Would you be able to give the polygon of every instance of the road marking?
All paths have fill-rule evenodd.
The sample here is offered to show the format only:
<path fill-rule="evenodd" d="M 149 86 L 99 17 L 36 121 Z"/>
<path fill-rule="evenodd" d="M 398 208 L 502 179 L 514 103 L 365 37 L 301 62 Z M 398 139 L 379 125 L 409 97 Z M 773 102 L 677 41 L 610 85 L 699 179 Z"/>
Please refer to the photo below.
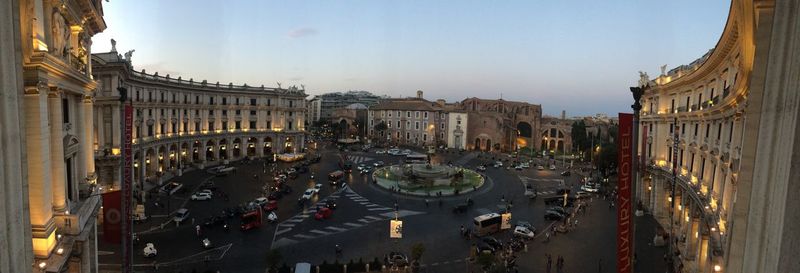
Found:
<path fill-rule="evenodd" d="M 392 210 L 391 208 L 381 207 L 377 207 L 379 208 L 369 208 L 368 211 L 379 211 Z"/>
<path fill-rule="evenodd" d="M 295 226 L 295 224 L 292 224 L 282 223 L 277 226 L 282 227 L 280 226 L 285 227 L 286 227 L 290 228 Z"/>
<path fill-rule="evenodd" d="M 383 220 L 383 218 L 381 218 L 373 216 L 365 216 L 365 218 L 371 219 L 376 221 L 379 220 Z"/>
<path fill-rule="evenodd" d="M 328 229 L 333 230 L 338 232 L 347 231 L 348 229 L 336 227 L 334 226 L 330 226 L 325 229 Z"/>
<path fill-rule="evenodd" d="M 312 236 L 301 234 L 297 234 L 292 237 L 296 237 L 306 239 L 311 239 L 316 237 Z"/>
<path fill-rule="evenodd" d="M 287 222 L 291 222 L 298 223 L 303 221 L 305 219 L 297 219 L 294 218 L 287 220 Z"/>
<path fill-rule="evenodd" d="M 397 212 L 397 217 L 401 217 L 410 216 L 414 215 L 423 214 L 424 212 L 413 211 L 407 210 L 399 210 L 401 211 Z M 395 212 L 389 212 L 381 214 L 383 216 L 387 219 L 391 219 L 395 217 Z"/>
<path fill-rule="evenodd" d="M 322 230 L 313 229 L 315 230 L 311 230 L 310 232 L 319 234 L 323 235 L 327 235 L 331 233 L 330 232 L 320 231 Z"/>
<path fill-rule="evenodd" d="M 373 203 L 372 203 L 367 203 L 366 206 L 369 207 L 378 207 L 381 206 Z"/>
<path fill-rule="evenodd" d="M 353 227 L 359 227 L 363 226 L 361 224 L 351 223 L 346 223 L 343 225 L 345 225 Z"/>
<path fill-rule="evenodd" d="M 439 265 L 438 261 L 437 263 L 432 263 L 431 266 L 438 266 Z"/>
<path fill-rule="evenodd" d="M 365 223 L 368 223 L 372 221 L 365 219 L 364 219 L 359 219 L 358 221 Z"/>
<path fill-rule="evenodd" d="M 297 242 L 296 240 L 292 240 L 287 238 L 281 238 L 281 239 L 274 241 L 271 245 L 271 249 L 274 249 L 278 247 L 288 245 L 293 244 Z"/>
<path fill-rule="evenodd" d="M 288 232 L 292 230 L 293 229 L 290 228 L 286 229 L 278 230 L 276 233 L 276 235 L 278 235 Z"/>

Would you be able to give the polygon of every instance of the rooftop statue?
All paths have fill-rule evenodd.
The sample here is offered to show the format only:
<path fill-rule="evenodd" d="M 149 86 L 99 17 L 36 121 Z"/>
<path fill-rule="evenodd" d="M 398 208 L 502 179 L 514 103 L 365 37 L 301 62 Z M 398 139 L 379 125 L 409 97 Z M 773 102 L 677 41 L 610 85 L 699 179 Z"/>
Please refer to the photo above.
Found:
<path fill-rule="evenodd" d="M 116 48 L 116 43 L 115 39 L 111 38 L 113 39 L 110 39 L 111 45 L 112 45 L 111 52 L 115 52 L 117 51 Z"/>
<path fill-rule="evenodd" d="M 643 88 L 649 85 L 649 77 L 646 72 L 639 71 L 640 77 L 640 79 L 638 83 L 638 86 Z"/>

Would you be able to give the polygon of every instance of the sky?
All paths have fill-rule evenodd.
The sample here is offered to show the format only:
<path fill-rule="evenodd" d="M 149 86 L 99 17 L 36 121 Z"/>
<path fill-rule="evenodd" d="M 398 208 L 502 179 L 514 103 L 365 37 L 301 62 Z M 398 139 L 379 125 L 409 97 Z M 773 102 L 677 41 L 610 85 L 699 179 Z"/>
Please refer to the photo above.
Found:
<path fill-rule="evenodd" d="M 388 1 L 366 0 L 355 1 L 175 0 L 149 0 L 127 1 L 115 0 L 103 3 L 107 30 L 93 37 L 92 53 L 111 51 L 110 39 L 115 38 L 119 54 L 134 49 L 132 61 L 135 70 L 203 81 L 273 87 L 304 84 L 309 95 L 335 91 L 362 90 L 394 97 L 414 96 L 416 90 L 423 90 L 428 100 L 443 99 L 453 102 L 473 97 L 524 101 L 541 105 L 545 114 L 559 115 L 563 109 L 571 116 L 629 112 L 632 99 L 628 87 L 636 85 L 639 70 L 645 71 L 653 78 L 660 73 L 659 66 L 667 64 L 670 69 L 697 59 L 717 44 L 726 21 L 731 1 L 713 0 L 682 0 L 660 1 L 649 0 L 495 1 Z"/>

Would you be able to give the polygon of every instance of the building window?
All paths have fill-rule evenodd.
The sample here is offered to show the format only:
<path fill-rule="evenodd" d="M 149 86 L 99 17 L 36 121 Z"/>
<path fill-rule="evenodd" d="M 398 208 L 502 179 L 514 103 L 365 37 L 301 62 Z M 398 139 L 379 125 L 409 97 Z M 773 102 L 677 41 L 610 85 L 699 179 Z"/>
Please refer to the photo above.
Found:
<path fill-rule="evenodd" d="M 427 141 L 427 134 L 423 134 L 423 141 Z"/>
<path fill-rule="evenodd" d="M 410 139 L 410 133 L 406 132 L 406 138 L 407 140 Z"/>
<path fill-rule="evenodd" d="M 674 133 L 674 124 L 671 123 L 669 126 L 669 130 L 670 134 Z"/>
<path fill-rule="evenodd" d="M 228 128 L 228 122 L 224 121 L 222 123 L 222 128 L 220 129 L 224 130 L 227 130 Z"/>
<path fill-rule="evenodd" d="M 293 130 L 293 123 L 294 122 L 290 121 L 288 123 L 288 130 Z"/>
<path fill-rule="evenodd" d="M 227 116 L 227 110 L 222 110 L 222 114 L 223 116 Z"/>
<path fill-rule="evenodd" d="M 214 122 L 208 122 L 208 130 L 213 131 L 214 129 Z"/>
<path fill-rule="evenodd" d="M 199 109 L 197 110 L 195 110 L 195 115 L 198 116 L 199 116 Z"/>
<path fill-rule="evenodd" d="M 709 123 L 705 124 L 707 125 L 706 128 L 705 137 L 707 138 L 709 137 L 710 129 L 711 124 Z"/>
<path fill-rule="evenodd" d="M 200 96 L 196 96 L 195 104 L 200 104 Z"/>
<path fill-rule="evenodd" d="M 673 113 L 675 112 L 675 99 L 672 99 L 671 104 L 670 112 Z"/>
<path fill-rule="evenodd" d="M 440 129 L 444 130 L 445 128 L 445 124 L 443 123 L 440 124 Z M 460 121 L 459 122 L 460 124 Z"/>
<path fill-rule="evenodd" d="M 210 97 L 210 101 L 209 99 L 210 102 L 210 105 L 214 105 L 214 97 Z"/>
<path fill-rule="evenodd" d="M 161 134 L 167 133 L 166 132 L 165 127 L 165 123 L 164 125 L 163 123 L 159 125 L 160 133 Z"/>
<path fill-rule="evenodd" d="M 195 122 L 195 123 L 194 131 L 200 131 L 201 129 L 200 122 Z"/>
<path fill-rule="evenodd" d="M 667 157 L 669 162 L 672 162 L 673 160 L 673 154 L 672 154 L 673 152 L 672 147 L 668 147 L 668 153 Z"/>
<path fill-rule="evenodd" d="M 266 128 L 268 129 L 272 129 L 271 126 L 271 121 L 267 121 Z"/>
<path fill-rule="evenodd" d="M 721 121 L 718 125 L 718 129 L 717 140 L 720 140 L 721 138 L 721 133 L 723 124 Z"/>
<path fill-rule="evenodd" d="M 258 101 L 254 98 L 251 98 L 250 100 L 250 104 L 251 106 L 255 106 L 256 105 L 256 101 Z"/>
<path fill-rule="evenodd" d="M 268 99 L 267 102 L 267 106 L 271 106 L 271 99 Z"/>
<path fill-rule="evenodd" d="M 160 110 L 159 113 L 160 111 L 160 116 L 164 116 L 164 109 L 160 109 Z"/>
<path fill-rule="evenodd" d="M 390 111 L 388 114 L 389 119 L 390 118 L 392 117 L 392 113 Z M 383 112 L 382 113 L 383 115 Z"/>
<path fill-rule="evenodd" d="M 154 134 L 154 126 L 152 125 L 148 125 L 148 136 L 152 137 Z"/>
<path fill-rule="evenodd" d="M 227 105 L 227 99 L 228 98 L 224 97 L 222 99 L 222 105 Z"/>
<path fill-rule="evenodd" d="M 240 98 L 235 98 L 235 105 L 239 105 L 240 100 L 238 99 Z"/>
<path fill-rule="evenodd" d="M 211 116 L 215 115 L 214 114 L 214 110 L 209 110 L 209 113 L 207 113 Z"/>
<path fill-rule="evenodd" d="M 399 121 L 397 121 L 396 126 L 399 130 L 401 127 L 401 122 Z"/>
<path fill-rule="evenodd" d="M 256 115 L 256 111 L 255 110 L 251 110 L 250 113 L 250 115 Z"/>
<path fill-rule="evenodd" d="M 427 119 L 428 117 L 428 112 L 426 111 L 427 112 L 423 112 L 423 118 Z"/>
<path fill-rule="evenodd" d="M 268 110 L 267 113 L 268 116 L 271 116 L 271 110 Z"/>
<path fill-rule="evenodd" d="M 250 121 L 249 124 L 249 128 L 251 129 L 255 129 L 256 127 L 256 122 L 254 121 Z"/>
<path fill-rule="evenodd" d="M 293 101 L 291 100 L 289 100 L 289 106 L 290 108 L 293 107 Z"/>
<path fill-rule="evenodd" d="M 415 122 L 415 130 L 419 130 L 420 128 L 420 124 L 417 120 L 417 122 Z"/>
<path fill-rule="evenodd" d="M 374 120 L 370 120 L 370 125 L 368 126 L 374 126 Z"/>
<path fill-rule="evenodd" d="M 696 137 L 698 133 L 699 123 L 695 123 L 694 130 L 694 136 Z"/>
<path fill-rule="evenodd" d="M 243 128 L 241 128 L 241 123 L 240 121 L 236 121 L 235 124 L 235 129 L 239 130 Z"/>
<path fill-rule="evenodd" d="M 732 121 L 730 122 L 729 133 L 729 137 L 728 141 L 729 143 L 732 142 L 732 139 L 734 127 L 734 121 Z"/>
<path fill-rule="evenodd" d="M 392 128 L 392 122 L 390 121 L 388 122 L 387 123 L 387 128 Z"/>
<path fill-rule="evenodd" d="M 70 122 L 69 109 L 69 101 L 67 98 L 63 98 L 62 101 L 62 119 L 63 123 L 68 123 Z"/>
<path fill-rule="evenodd" d="M 419 119 L 418 118 L 420 117 L 420 113 L 421 112 L 417 111 L 415 113 L 415 118 Z"/>
<path fill-rule="evenodd" d="M 407 118 L 409 118 L 411 117 L 411 112 L 410 111 L 406 111 L 407 116 L 406 114 Z"/>
<path fill-rule="evenodd" d="M 685 134 L 685 130 L 686 126 L 684 122 L 681 126 L 681 134 Z"/>

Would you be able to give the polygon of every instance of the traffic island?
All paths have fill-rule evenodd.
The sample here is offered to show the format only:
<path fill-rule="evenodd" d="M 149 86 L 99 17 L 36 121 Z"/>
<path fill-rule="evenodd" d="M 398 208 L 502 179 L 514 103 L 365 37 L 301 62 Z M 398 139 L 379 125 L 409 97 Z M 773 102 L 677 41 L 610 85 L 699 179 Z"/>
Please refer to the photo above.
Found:
<path fill-rule="evenodd" d="M 375 184 L 383 188 L 397 193 L 418 196 L 449 196 L 458 195 L 474 191 L 482 187 L 485 181 L 484 177 L 480 174 L 472 170 L 460 167 L 425 164 L 404 164 L 382 167 L 377 169 L 373 172 L 372 177 Z"/>

